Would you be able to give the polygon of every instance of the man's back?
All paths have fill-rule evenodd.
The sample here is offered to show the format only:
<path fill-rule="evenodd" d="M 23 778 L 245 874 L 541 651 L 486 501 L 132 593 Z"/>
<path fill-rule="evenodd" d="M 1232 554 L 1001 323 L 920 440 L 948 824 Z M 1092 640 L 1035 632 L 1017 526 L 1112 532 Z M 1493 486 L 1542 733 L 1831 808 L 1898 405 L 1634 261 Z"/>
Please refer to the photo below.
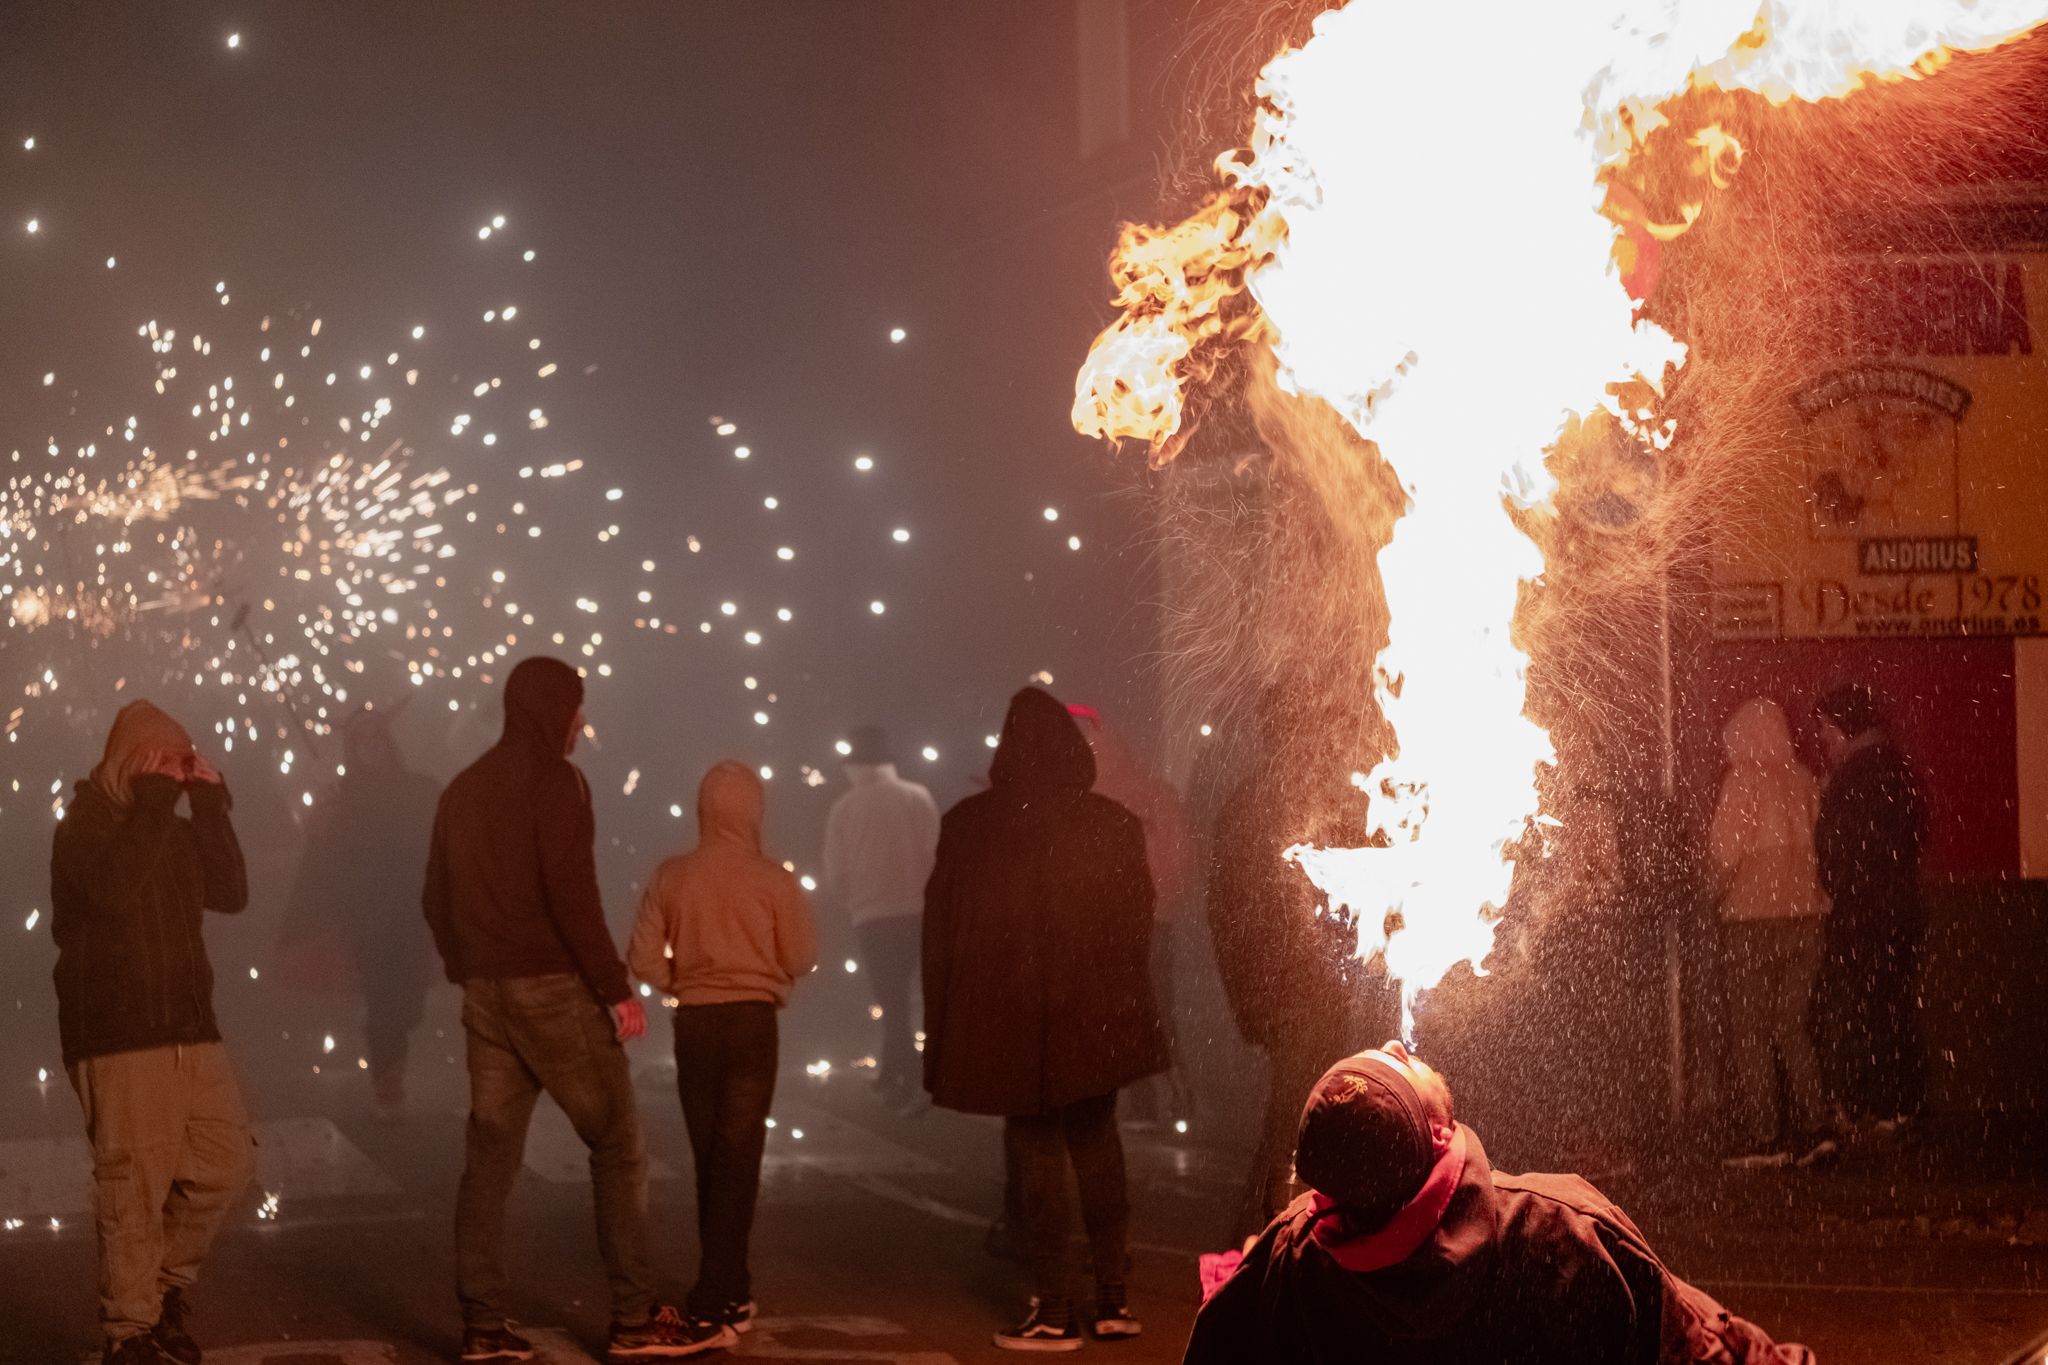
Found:
<path fill-rule="evenodd" d="M 932 868 L 939 831 L 939 815 L 927 788 L 899 777 L 892 763 L 852 768 L 853 785 L 835 801 L 828 818 L 825 860 L 828 886 L 845 905 L 853 924 L 921 912 L 925 884 Z"/>

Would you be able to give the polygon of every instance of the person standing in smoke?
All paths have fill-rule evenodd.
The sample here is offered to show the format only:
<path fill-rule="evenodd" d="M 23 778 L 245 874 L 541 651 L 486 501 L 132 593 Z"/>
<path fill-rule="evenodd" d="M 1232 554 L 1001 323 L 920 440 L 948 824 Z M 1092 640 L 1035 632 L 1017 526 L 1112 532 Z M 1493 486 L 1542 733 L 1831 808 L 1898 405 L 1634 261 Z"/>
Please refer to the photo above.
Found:
<path fill-rule="evenodd" d="M 204 912 L 239 913 L 247 906 L 248 883 L 225 784 L 174 719 L 140 699 L 119 711 L 99 761 L 56 827 L 51 860 L 52 932 L 59 950 L 55 979 L 63 1062 L 82 1109 L 93 1165 L 104 1361 L 127 1365 L 197 1364 L 202 1354 L 187 1329 L 186 1291 L 254 1169 L 250 1123 L 212 1011 L 213 976 L 202 936 Z"/>
<path fill-rule="evenodd" d="M 1204 1274 L 1213 1287 L 1196 1320 L 1183 1358 L 1186 1365 L 1299 1365 L 1303 1362 L 1370 1361 L 1380 1365 L 1814 1365 L 1804 1346 L 1782 1345 L 1667 1269 L 1628 1216 L 1587 1181 L 1573 1175 L 1513 1175 L 1492 1169 L 1478 1135 L 1455 1119 L 1452 1095 L 1442 1077 L 1393 1040 L 1380 1047 L 1342 1060 L 1317 1081 L 1299 1121 L 1296 1161 L 1308 1191 L 1288 1206 L 1241 1255 L 1232 1252 Z"/>
<path fill-rule="evenodd" d="M 1925 929 L 1918 875 L 1927 819 L 1919 781 L 1885 726 L 1883 713 L 1867 687 L 1849 683 L 1826 694 L 1815 708 L 1831 769 L 1820 802 L 1815 841 L 1820 882 L 1832 901 L 1815 1004 L 1826 1076 L 1848 1119 L 1880 1137 L 1892 1136 L 1918 1113 L 1924 1097 L 1924 1060 L 1918 1032 L 1919 959 Z"/>
<path fill-rule="evenodd" d="M 899 777 L 886 733 L 878 726 L 861 726 L 852 733 L 845 769 L 850 788 L 833 803 L 826 824 L 824 868 L 827 890 L 844 904 L 857 936 L 875 1007 L 880 1011 L 884 1040 L 877 1083 L 893 1102 L 904 1103 L 919 1093 L 915 1022 L 911 1012 L 911 992 L 918 968 L 924 887 L 933 866 L 940 818 L 928 789 Z"/>
<path fill-rule="evenodd" d="M 367 1061 L 377 1115 L 390 1120 L 403 1114 L 410 1033 L 420 1022 L 433 959 L 431 937 L 406 895 L 395 891 L 391 870 L 425 868 L 439 790 L 433 779 L 409 770 L 391 728 L 396 715 L 365 709 L 343 721 L 344 772 L 329 800 L 318 809 L 294 886 L 289 917 L 302 934 L 331 931 L 341 938 L 364 1002 Z"/>
<path fill-rule="evenodd" d="M 1791 1153 L 1776 1141 L 1777 1095 L 1775 1063 L 1784 1069 L 1791 1105 L 1788 1137 L 1809 1142 L 1806 1158 L 1832 1153 L 1832 1140 L 1812 1141 L 1824 1128 L 1826 1116 L 1820 1073 L 1809 1031 L 1808 1006 L 1821 957 L 1826 898 L 1820 889 L 1813 839 L 1819 804 L 1819 784 L 1797 757 L 1784 711 L 1774 702 L 1759 698 L 1741 704 L 1721 730 L 1728 765 L 1708 834 L 1708 863 L 1716 885 L 1730 1037 L 1727 1061 L 1738 1163 L 1784 1162 Z"/>
<path fill-rule="evenodd" d="M 1292 1160 L 1296 1121 L 1314 1082 L 1332 1062 L 1395 1030 L 1399 1003 L 1382 972 L 1368 971 L 1356 961 L 1356 931 L 1341 919 L 1322 913 L 1319 893 L 1300 868 L 1283 861 L 1284 850 L 1301 842 L 1359 847 L 1364 831 L 1318 815 L 1328 801 L 1356 800 L 1348 763 L 1332 732 L 1340 720 L 1302 684 L 1270 688 L 1260 701 L 1262 751 L 1222 808 L 1211 844 L 1208 883 L 1209 926 L 1217 965 L 1231 1012 L 1245 1040 L 1267 1056 L 1267 1091 L 1256 1148 L 1229 1234 L 1233 1243 L 1263 1227 L 1292 1196 Z"/>
<path fill-rule="evenodd" d="M 661 862 L 645 890 L 627 954 L 633 974 L 677 1001 L 673 1026 L 678 1089 L 694 1160 L 701 1267 L 687 1304 L 693 1318 L 745 1333 L 756 1315 L 747 1256 L 779 1056 L 778 1011 L 786 1005 L 794 982 L 816 968 L 817 942 L 808 905 L 795 875 L 761 851 L 764 785 L 752 768 L 727 760 L 706 773 L 698 794 L 698 844 L 692 852 Z"/>
<path fill-rule="evenodd" d="M 735 1335 L 721 1324 L 685 1319 L 672 1307 L 656 1305 L 645 1226 L 647 1165 L 624 1042 L 645 1033 L 646 1020 L 606 926 L 595 869 L 593 812 L 587 782 L 568 758 L 584 725 L 583 682 L 574 667 L 554 658 L 521 660 L 506 680 L 502 739 L 448 784 L 435 815 L 422 904 L 449 980 L 462 986 L 470 1097 L 466 1151 L 456 1210 L 458 1292 L 465 1328 L 460 1358 L 471 1363 L 531 1360 L 535 1347 L 510 1329 L 504 1310 L 507 1282 L 501 1259 L 505 1203 L 521 1168 L 531 1112 L 543 1091 L 554 1099 L 589 1150 L 598 1239 L 612 1289 L 611 1361 L 678 1357 L 730 1345 Z"/>
<path fill-rule="evenodd" d="M 924 923 L 925 1083 L 936 1104 L 959 1112 L 1002 1116 L 1016 1159 L 1020 1216 L 1034 1281 L 1034 1298 L 1024 1321 L 995 1335 L 999 1348 L 1067 1352 L 1083 1344 L 1069 1281 L 1067 1171 L 1073 1169 L 1093 1259 L 1095 1298 L 1086 1320 L 1099 1339 L 1138 1335 L 1125 1292 L 1129 1205 L 1116 1109 L 1118 1089 L 1163 1069 L 1168 1060 L 1149 975 L 1153 897 L 1140 821 L 1116 803 L 1094 792 L 1094 759 L 1073 717 L 1049 693 L 1026 687 L 1010 703 L 990 771 L 990 788 L 958 802 L 943 818 L 936 863 L 926 890 Z"/>

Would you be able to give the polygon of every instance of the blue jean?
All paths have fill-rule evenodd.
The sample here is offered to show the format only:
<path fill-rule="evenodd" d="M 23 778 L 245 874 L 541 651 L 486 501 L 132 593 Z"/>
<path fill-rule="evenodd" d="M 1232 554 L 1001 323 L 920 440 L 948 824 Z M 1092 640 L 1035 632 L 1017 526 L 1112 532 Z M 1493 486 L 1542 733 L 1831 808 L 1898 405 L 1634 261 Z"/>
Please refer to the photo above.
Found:
<path fill-rule="evenodd" d="M 543 1090 L 556 1101 L 589 1151 L 598 1240 L 609 1276 L 614 1321 L 639 1322 L 651 1313 L 655 1300 L 646 1235 L 647 1164 L 626 1057 L 608 1012 L 577 975 L 554 975 L 465 981 L 463 1011 L 471 1094 L 466 1140 L 466 1162 L 458 1193 L 456 1220 L 458 1292 L 466 1327 L 488 1329 L 503 1327 L 506 1278 L 500 1256 L 506 1202 L 521 1167 L 531 1113 Z"/>

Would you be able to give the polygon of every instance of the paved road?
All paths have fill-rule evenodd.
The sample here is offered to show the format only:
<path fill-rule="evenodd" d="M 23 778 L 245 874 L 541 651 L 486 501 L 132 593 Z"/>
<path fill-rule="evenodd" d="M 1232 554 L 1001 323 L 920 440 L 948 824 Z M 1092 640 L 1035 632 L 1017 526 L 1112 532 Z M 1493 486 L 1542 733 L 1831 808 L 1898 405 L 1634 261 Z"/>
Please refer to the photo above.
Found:
<path fill-rule="evenodd" d="M 436 1013 L 414 1114 L 401 1125 L 377 1125 L 366 1116 L 367 1086 L 345 1051 L 303 1053 L 289 1069 L 267 1060 L 250 1097 L 260 1121 L 263 1174 L 196 1296 L 198 1330 L 216 1365 L 363 1365 L 447 1360 L 456 1344 L 449 1229 L 463 1123 L 451 1020 Z M 811 1078 L 792 1058 L 777 1105 L 754 1261 L 764 1320 L 739 1354 L 765 1360 L 934 1364 L 998 1359 L 987 1334 L 1022 1303 L 1017 1271 L 983 1252 L 985 1219 L 998 1203 L 999 1156 L 996 1126 L 943 1113 L 900 1116 L 877 1105 L 857 1071 Z M 1710 1208 L 1650 1213 L 1645 1228 L 1676 1266 L 1783 1336 L 1807 1339 L 1829 1362 L 1992 1361 L 2048 1327 L 2048 1257 L 1986 1239 L 1874 1238 L 1853 1228 L 1789 1235 L 1766 1219 L 1721 1217 Z M 0 1232 L 0 1362 L 76 1362 L 93 1354 L 92 1247 L 75 1103 L 61 1077 L 0 1108 L 0 1218 L 20 1224 Z M 1235 1152 L 1202 1133 L 1129 1130 L 1138 1224 L 1132 1292 L 1148 1333 L 1136 1342 L 1087 1348 L 1133 1364 L 1176 1361 L 1194 1310 L 1194 1252 L 1213 1246 L 1237 1177 Z M 517 1315 L 540 1328 L 550 1361 L 583 1362 L 600 1348 L 606 1312 L 580 1148 L 558 1112 L 542 1105 L 514 1209 L 509 1255 L 522 1266 Z M 678 1293 L 694 1260 L 688 1150 L 661 1050 L 650 1044 L 635 1052 L 655 1166 L 651 1197 L 658 1253 Z"/>

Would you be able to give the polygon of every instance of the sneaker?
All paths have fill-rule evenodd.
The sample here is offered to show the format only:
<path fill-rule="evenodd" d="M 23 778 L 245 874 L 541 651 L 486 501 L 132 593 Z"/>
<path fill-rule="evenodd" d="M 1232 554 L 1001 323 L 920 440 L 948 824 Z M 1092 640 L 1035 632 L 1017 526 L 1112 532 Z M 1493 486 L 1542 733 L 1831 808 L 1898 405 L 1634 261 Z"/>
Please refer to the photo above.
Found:
<path fill-rule="evenodd" d="M 531 1360 L 535 1354 L 535 1349 L 530 1341 L 518 1335 L 505 1326 L 494 1328 L 470 1328 L 465 1331 L 460 1358 L 467 1365 L 478 1365 L 485 1362 L 506 1362 Z"/>
<path fill-rule="evenodd" d="M 149 1334 L 163 1353 L 183 1365 L 201 1365 L 202 1351 L 187 1330 L 186 1319 L 189 1309 L 179 1288 L 173 1286 L 164 1293 L 158 1321 Z"/>
<path fill-rule="evenodd" d="M 1727 1170 L 1753 1170 L 1780 1169 L 1792 1163 L 1791 1152 L 1779 1150 L 1754 1152 L 1724 1158 L 1720 1164 Z"/>
<path fill-rule="evenodd" d="M 115 1342 L 109 1342 L 105 1348 L 101 1365 L 175 1365 L 175 1358 L 167 1354 L 151 1333 L 145 1333 Z"/>
<path fill-rule="evenodd" d="M 1013 1351 L 1068 1352 L 1081 1350 L 1084 1340 L 1066 1304 L 1050 1305 L 1033 1296 L 1026 1318 L 1019 1325 L 994 1333 L 993 1342 L 999 1348 Z"/>
<path fill-rule="evenodd" d="M 675 1359 L 731 1347 L 737 1343 L 738 1337 L 733 1327 L 723 1322 L 681 1314 L 673 1307 L 663 1306 L 643 1322 L 630 1324 L 614 1323 L 607 1349 L 607 1365 L 618 1365 L 622 1362 Z"/>
<path fill-rule="evenodd" d="M 742 1334 L 752 1330 L 758 1311 L 756 1301 L 750 1298 L 743 1301 L 729 1301 L 716 1310 L 698 1314 L 693 1311 L 691 1315 L 710 1322 L 723 1324 Z"/>
<path fill-rule="evenodd" d="M 1102 1286 L 1098 1293 L 1094 1316 L 1090 1324 L 1092 1333 L 1099 1340 L 1133 1339 L 1142 1333 L 1142 1325 L 1129 1311 L 1127 1293 L 1121 1284 Z"/>

